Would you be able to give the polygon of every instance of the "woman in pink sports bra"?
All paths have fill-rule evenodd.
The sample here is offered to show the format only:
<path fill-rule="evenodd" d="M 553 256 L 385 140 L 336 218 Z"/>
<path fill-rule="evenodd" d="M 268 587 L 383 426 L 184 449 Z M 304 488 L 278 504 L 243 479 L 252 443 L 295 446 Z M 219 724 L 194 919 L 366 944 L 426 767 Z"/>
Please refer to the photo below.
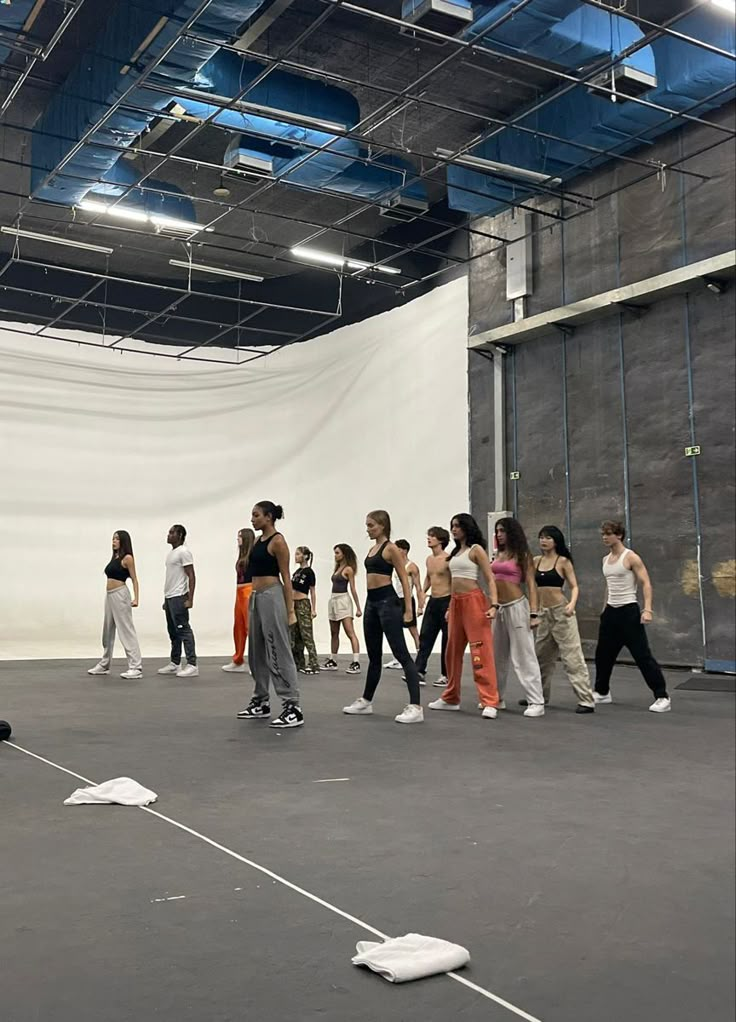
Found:
<path fill-rule="evenodd" d="M 497 520 L 495 527 L 496 544 L 499 552 L 491 566 L 498 593 L 499 607 L 494 626 L 494 650 L 499 696 L 503 700 L 509 673 L 515 675 L 525 692 L 528 705 L 523 715 L 530 717 L 542 717 L 545 711 L 540 669 L 536 656 L 533 629 L 538 624 L 537 595 L 534 564 L 523 529 L 516 519 L 509 517 Z M 522 581 L 526 584 L 528 600 L 522 589 Z"/>

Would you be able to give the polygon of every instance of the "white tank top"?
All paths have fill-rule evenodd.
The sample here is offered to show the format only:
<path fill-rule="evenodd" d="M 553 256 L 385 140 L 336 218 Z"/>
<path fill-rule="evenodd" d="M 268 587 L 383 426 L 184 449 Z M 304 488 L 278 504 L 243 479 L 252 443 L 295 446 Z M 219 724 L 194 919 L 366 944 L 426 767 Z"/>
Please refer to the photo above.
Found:
<path fill-rule="evenodd" d="M 479 567 L 469 558 L 472 547 L 450 558 L 448 564 L 452 579 L 458 578 L 467 579 L 477 581 L 479 574 Z"/>
<path fill-rule="evenodd" d="M 603 572 L 607 586 L 607 604 L 613 607 L 618 607 L 637 602 L 637 580 L 632 569 L 624 564 L 627 554 L 633 552 L 625 547 L 622 553 L 615 563 L 609 563 L 610 554 L 603 558 Z"/>

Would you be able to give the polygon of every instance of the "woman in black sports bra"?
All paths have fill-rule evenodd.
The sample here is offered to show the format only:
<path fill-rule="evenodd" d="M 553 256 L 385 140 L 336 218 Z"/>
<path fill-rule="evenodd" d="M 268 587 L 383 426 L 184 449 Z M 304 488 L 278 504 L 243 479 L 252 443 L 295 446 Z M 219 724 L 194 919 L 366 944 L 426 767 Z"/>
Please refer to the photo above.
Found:
<path fill-rule="evenodd" d="M 106 577 L 106 599 L 102 639 L 103 655 L 98 664 L 86 672 L 91 675 L 108 675 L 111 663 L 116 635 L 121 639 L 129 666 L 120 676 L 127 680 L 142 678 L 142 666 L 140 648 L 133 620 L 132 609 L 138 607 L 139 595 L 139 586 L 130 534 L 124 530 L 118 530 L 112 536 L 112 558 L 104 570 Z M 133 600 L 126 583 L 129 578 L 133 583 Z"/>
<path fill-rule="evenodd" d="M 549 703 L 552 677 L 558 654 L 578 701 L 576 712 L 582 714 L 594 712 L 595 707 L 588 669 L 583 652 L 575 612 L 579 591 L 571 553 L 566 544 L 565 537 L 558 527 L 550 525 L 542 528 L 539 533 L 540 555 L 534 559 L 536 580 L 541 618 L 536 637 L 536 652 L 540 667 L 545 704 Z M 562 590 L 565 585 L 569 586 L 570 598 L 566 598 Z"/>
<path fill-rule="evenodd" d="M 385 636 L 393 655 L 403 667 L 409 694 L 409 702 L 402 712 L 394 718 L 396 722 L 410 724 L 423 721 L 423 711 L 420 702 L 419 674 L 406 646 L 403 624 L 412 620 L 411 590 L 403 559 L 397 547 L 390 542 L 391 526 L 390 516 L 385 510 L 371 511 L 366 518 L 366 529 L 373 545 L 365 561 L 367 576 L 367 598 L 364 615 L 364 632 L 369 664 L 363 696 L 342 709 L 345 714 L 364 715 L 373 713 L 372 700 L 380 680 L 382 668 L 383 640 Z M 399 574 L 404 595 L 403 605 L 391 582 L 394 570 Z"/>

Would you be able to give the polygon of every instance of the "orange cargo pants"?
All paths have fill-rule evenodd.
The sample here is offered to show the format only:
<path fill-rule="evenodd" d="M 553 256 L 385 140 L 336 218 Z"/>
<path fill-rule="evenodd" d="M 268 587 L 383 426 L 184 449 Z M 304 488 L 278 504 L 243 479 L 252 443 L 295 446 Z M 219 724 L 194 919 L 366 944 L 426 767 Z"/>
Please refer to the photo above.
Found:
<path fill-rule="evenodd" d="M 499 700 L 493 650 L 493 641 L 490 621 L 486 615 L 487 599 L 479 588 L 467 593 L 452 594 L 449 610 L 449 632 L 446 659 L 448 671 L 448 684 L 441 697 L 448 704 L 459 704 L 461 695 L 461 681 L 465 649 L 469 644 L 474 679 L 482 706 L 498 706 Z"/>
<path fill-rule="evenodd" d="M 249 603 L 252 591 L 252 584 L 244 584 L 237 587 L 234 614 L 234 624 L 233 633 L 235 648 L 235 654 L 232 661 L 237 665 L 243 665 L 249 621 Z"/>

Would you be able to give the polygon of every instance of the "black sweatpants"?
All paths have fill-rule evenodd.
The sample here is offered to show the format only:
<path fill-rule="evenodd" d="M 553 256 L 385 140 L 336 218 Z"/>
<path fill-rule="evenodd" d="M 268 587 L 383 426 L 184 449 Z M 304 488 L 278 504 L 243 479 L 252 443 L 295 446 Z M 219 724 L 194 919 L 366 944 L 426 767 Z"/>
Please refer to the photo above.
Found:
<path fill-rule="evenodd" d="M 194 635 L 189 622 L 189 611 L 185 606 L 186 596 L 165 597 L 164 607 L 168 631 L 171 642 L 171 662 L 178 664 L 181 659 L 182 645 L 183 645 L 187 663 L 193 666 L 197 664 Z"/>
<path fill-rule="evenodd" d="M 383 641 L 384 635 L 393 655 L 399 662 L 404 670 L 411 704 L 420 705 L 419 674 L 406 645 L 403 627 L 403 611 L 404 605 L 391 585 L 368 591 L 363 618 L 365 642 L 369 659 L 369 663 L 363 696 L 368 702 L 372 700 L 381 678 L 383 651 Z"/>
<path fill-rule="evenodd" d="M 624 646 L 628 649 L 636 664 L 656 698 L 667 698 L 666 683 L 660 667 L 651 652 L 645 627 L 641 622 L 641 610 L 638 603 L 632 603 L 619 607 L 607 605 L 601 616 L 598 640 L 595 655 L 596 674 L 595 691 L 602 695 L 607 695 L 610 689 L 610 677 L 618 655 Z"/>
<path fill-rule="evenodd" d="M 422 621 L 419 650 L 415 662 L 418 672 L 422 675 L 426 674 L 428 659 L 433 650 L 438 634 L 442 633 L 441 654 L 441 672 L 443 677 L 447 677 L 446 666 L 446 653 L 448 633 L 448 627 L 446 616 L 450 603 L 451 597 L 448 593 L 446 597 L 431 597 L 426 605 Z"/>

